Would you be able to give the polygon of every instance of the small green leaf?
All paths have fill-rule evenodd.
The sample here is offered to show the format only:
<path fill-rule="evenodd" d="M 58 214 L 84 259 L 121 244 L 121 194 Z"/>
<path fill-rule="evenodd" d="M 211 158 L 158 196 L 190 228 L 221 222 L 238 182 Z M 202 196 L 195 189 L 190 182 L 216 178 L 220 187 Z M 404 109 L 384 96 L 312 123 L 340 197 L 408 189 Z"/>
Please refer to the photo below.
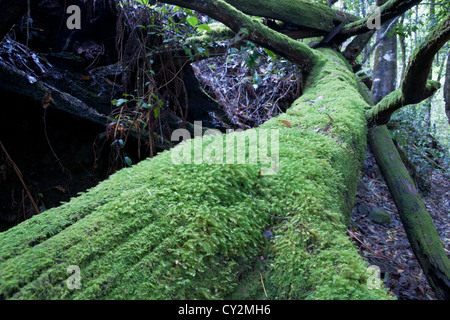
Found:
<path fill-rule="evenodd" d="M 157 118 L 159 117 L 160 113 L 160 108 L 159 107 L 155 107 L 154 112 L 154 117 Z"/>
<path fill-rule="evenodd" d="M 124 159 L 127 165 L 130 166 L 132 165 L 132 161 L 129 157 L 125 156 Z"/>
<path fill-rule="evenodd" d="M 199 23 L 198 19 L 194 16 L 191 16 L 187 18 L 187 22 L 193 27 L 194 27 Z"/>
<path fill-rule="evenodd" d="M 117 139 L 119 140 L 115 140 L 115 141 L 111 143 L 111 147 L 112 146 L 116 143 L 118 142 L 122 147 L 124 145 L 124 141 L 121 139 Z"/>
<path fill-rule="evenodd" d="M 199 31 L 203 30 L 207 32 L 211 32 L 211 29 L 209 25 L 207 24 L 201 24 L 197 26 L 197 30 Z"/>
<path fill-rule="evenodd" d="M 268 56 L 274 59 L 276 58 L 276 56 L 273 51 L 272 51 L 268 49 L 264 48 L 265 52 L 269 55 Z"/>
<path fill-rule="evenodd" d="M 194 58 L 194 57 L 191 50 L 186 46 L 183 47 L 183 48 L 186 54 L 192 59 Z"/>
<path fill-rule="evenodd" d="M 119 106 L 118 107 L 127 102 L 129 101 L 126 99 L 119 99 L 117 100 L 112 100 L 112 102 L 115 106 Z"/>
<path fill-rule="evenodd" d="M 145 108 L 145 109 L 150 107 L 151 105 L 147 103 L 144 101 L 140 101 L 138 105 L 139 105 L 139 107 Z"/>

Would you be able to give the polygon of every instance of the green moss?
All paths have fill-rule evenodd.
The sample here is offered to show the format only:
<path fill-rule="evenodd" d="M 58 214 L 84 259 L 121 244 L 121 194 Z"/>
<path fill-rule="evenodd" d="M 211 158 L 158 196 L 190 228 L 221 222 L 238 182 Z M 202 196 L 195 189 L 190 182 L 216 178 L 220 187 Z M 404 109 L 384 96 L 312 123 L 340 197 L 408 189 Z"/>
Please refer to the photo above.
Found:
<path fill-rule="evenodd" d="M 392 114 L 396 111 L 402 107 L 406 105 L 403 95 L 402 89 L 397 89 L 384 97 L 382 100 L 370 109 L 366 111 L 366 116 L 367 120 L 373 123 L 382 124 L 387 124 Z M 425 98 L 432 95 L 434 92 L 440 88 L 440 83 L 436 81 L 430 80 L 426 82 L 425 91 Z"/>
<path fill-rule="evenodd" d="M 279 161 L 277 174 L 261 175 L 262 163 L 230 164 L 174 164 L 173 156 L 203 141 L 200 137 L 183 142 L 173 149 L 118 172 L 94 188 L 58 208 L 52 209 L 0 234 L 0 292 L 5 299 L 182 299 L 261 298 L 259 273 L 254 268 L 254 262 L 267 246 L 269 252 L 264 281 L 269 299 L 281 298 L 300 299 L 384 299 L 389 297 L 383 289 L 368 290 L 366 284 L 366 265 L 346 235 L 346 226 L 356 191 L 356 183 L 365 153 L 366 128 L 364 114 L 367 104 L 358 92 L 357 82 L 343 58 L 329 49 L 316 54 L 317 63 L 311 73 L 304 93 L 286 113 L 268 121 L 258 128 L 231 134 L 238 138 L 265 129 L 279 129 Z M 78 265 L 81 272 L 81 290 L 69 290 L 66 285 L 69 265 Z M 268 244 L 262 233 L 272 224 L 275 238 Z M 262 143 L 253 144 L 249 141 L 241 150 L 250 159 L 251 150 Z M 251 285 L 253 289 L 243 291 L 237 277 L 245 270 L 241 284 Z M 323 130 L 330 121 L 328 115 L 334 119 L 328 130 Z M 304 99 L 315 100 L 322 95 L 322 101 L 313 103 Z M 268 215 L 289 218 L 281 221 Z M 204 138 L 205 146 L 215 146 Z M 291 127 L 278 120 L 289 120 Z M 319 107 L 326 106 L 327 115 Z"/>
<path fill-rule="evenodd" d="M 252 15 L 270 18 L 283 21 L 308 28 L 328 32 L 334 29 L 337 22 L 342 22 L 341 18 L 337 17 L 334 11 L 325 5 L 315 2 L 301 0 L 293 1 L 285 1 L 281 4 L 276 0 L 267 0 L 260 2 L 241 0 L 226 0 L 226 2 L 237 8 L 245 13 Z"/>
<path fill-rule="evenodd" d="M 215 42 L 228 40 L 234 37 L 235 33 L 231 29 L 227 27 L 223 24 L 218 22 L 209 24 L 210 30 L 203 30 L 200 36 L 191 37 L 185 40 L 188 44 L 197 43 L 215 43 Z"/>
<path fill-rule="evenodd" d="M 380 208 L 376 207 L 374 207 L 370 212 L 368 218 L 369 216 L 369 219 L 377 223 L 382 224 L 387 224 L 391 223 L 392 220 L 390 216 L 387 212 Z"/>
<path fill-rule="evenodd" d="M 319 56 L 319 61 L 311 71 L 303 96 L 297 100 L 282 118 L 290 122 L 294 127 L 285 130 L 293 132 L 283 143 L 282 153 L 291 151 L 287 158 L 291 160 L 284 183 L 287 190 L 296 190 L 295 193 L 285 194 L 284 199 L 277 204 L 292 212 L 293 219 L 279 227 L 273 245 L 275 254 L 266 277 L 269 299 L 383 299 L 388 297 L 383 290 L 368 290 L 366 284 L 367 279 L 366 266 L 345 234 L 352 201 L 355 195 L 359 169 L 363 160 L 366 146 L 366 133 L 364 110 L 368 108 L 366 100 L 361 96 L 359 85 L 346 62 L 331 50 L 322 50 L 324 54 Z M 319 112 L 327 112 L 334 120 L 330 130 L 317 134 L 318 129 L 324 128 L 330 121 L 327 115 L 321 117 Z M 274 118 L 265 123 L 262 127 L 273 125 L 282 127 L 283 123 Z M 273 179 L 282 179 L 283 171 Z M 292 203 L 292 207 L 285 204 Z"/>

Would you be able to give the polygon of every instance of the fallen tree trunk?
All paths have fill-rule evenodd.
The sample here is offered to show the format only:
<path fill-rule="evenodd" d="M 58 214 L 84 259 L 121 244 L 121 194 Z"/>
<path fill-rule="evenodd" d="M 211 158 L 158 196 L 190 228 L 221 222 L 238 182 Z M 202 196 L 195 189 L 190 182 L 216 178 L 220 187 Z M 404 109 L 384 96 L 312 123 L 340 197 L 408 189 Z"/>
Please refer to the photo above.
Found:
<path fill-rule="evenodd" d="M 399 213 L 403 225 L 414 253 L 421 266 L 428 281 L 439 299 L 450 299 L 450 261 L 446 254 L 436 230 L 433 222 L 407 170 L 404 166 L 396 148 L 392 141 L 386 126 L 379 126 L 372 128 L 369 132 L 369 144 L 388 186 Z"/>
<path fill-rule="evenodd" d="M 346 60 L 332 50 L 322 50 L 315 53 L 316 62 L 307 81 L 305 92 L 286 113 L 270 120 L 258 128 L 226 135 L 223 139 L 233 137 L 250 140 L 252 133 L 259 137 L 257 143 L 246 143 L 236 151 L 244 154 L 249 161 L 255 146 L 264 150 L 263 134 L 268 133 L 271 138 L 279 136 L 278 144 L 269 144 L 273 157 L 279 147 L 279 160 L 271 163 L 272 175 L 260 175 L 267 166 L 265 161 L 226 164 L 223 154 L 218 153 L 219 145 L 235 148 L 235 140 L 230 145 L 220 140 L 218 144 L 206 137 L 198 137 L 182 143 L 173 149 L 118 172 L 88 192 L 59 207 L 46 211 L 5 232 L 0 234 L 0 290 L 2 298 L 15 299 L 43 298 L 86 299 L 188 299 L 225 298 L 234 293 L 238 283 L 238 275 L 249 268 L 264 249 L 269 250 L 266 280 L 268 298 L 315 299 L 385 299 L 389 297 L 383 288 L 368 289 L 366 265 L 346 235 L 346 228 L 356 192 L 356 183 L 366 150 L 366 123 L 364 112 L 370 105 Z M 181 153 L 195 155 L 198 146 L 205 148 L 200 163 L 176 164 Z M 268 225 L 273 225 L 284 222 L 270 230 L 277 237 L 268 244 L 263 235 Z M 78 276 L 80 290 L 66 284 Z M 310 101 L 323 97 L 319 105 Z M 318 110 L 324 104 L 329 112 Z M 210 150 L 211 145 L 216 147 L 215 154 Z M 69 270 L 79 270 L 73 276 Z"/>
<path fill-rule="evenodd" d="M 329 49 L 314 50 L 273 31 L 222 1 L 173 1 L 165 2 L 197 9 L 224 23 L 238 34 L 236 40 L 246 39 L 262 45 L 299 64 L 311 69 L 303 94 L 286 113 L 268 121 L 258 128 L 216 137 L 199 137 L 183 142 L 173 149 L 117 173 L 88 192 L 59 207 L 47 211 L 0 235 L 0 290 L 2 298 L 128 299 L 135 298 L 158 299 L 195 299 L 237 297 L 238 275 L 249 269 L 262 252 L 268 252 L 265 285 L 269 298 L 292 299 L 385 299 L 389 297 L 381 286 L 369 291 L 367 266 L 345 234 L 356 191 L 356 185 L 366 149 L 366 113 L 371 103 L 355 77 L 349 65 L 341 55 Z M 268 224 L 275 237 L 268 244 L 265 236 Z M 233 151 L 231 160 L 223 151 Z M 242 154 L 247 162 L 237 163 Z M 253 162 L 255 149 L 260 157 Z M 270 149 L 266 139 L 269 135 L 271 140 Z M 265 154 L 269 148 L 272 157 Z"/>
<path fill-rule="evenodd" d="M 1 61 L 0 62 L 0 89 L 26 97 L 32 101 L 37 103 L 41 103 L 43 107 L 51 109 L 57 109 L 75 116 L 81 118 L 103 125 L 106 123 L 107 117 L 90 107 L 86 103 L 71 95 L 45 83 L 28 74 L 23 71 L 11 68 Z"/>

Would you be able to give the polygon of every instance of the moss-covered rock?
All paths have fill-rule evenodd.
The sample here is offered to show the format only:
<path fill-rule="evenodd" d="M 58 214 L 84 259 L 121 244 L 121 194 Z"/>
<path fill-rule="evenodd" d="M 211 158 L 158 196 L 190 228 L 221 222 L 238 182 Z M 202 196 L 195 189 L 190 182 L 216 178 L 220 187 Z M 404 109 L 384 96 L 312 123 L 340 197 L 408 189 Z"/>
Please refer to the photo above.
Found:
<path fill-rule="evenodd" d="M 368 218 L 374 222 L 380 224 L 387 224 L 391 223 L 392 219 L 390 215 L 384 210 L 378 207 L 372 207 L 369 213 Z"/>
<path fill-rule="evenodd" d="M 0 293 L 3 298 L 14 299 L 202 299 L 241 298 L 238 275 L 249 269 L 264 247 L 270 252 L 264 281 L 269 299 L 389 299 L 385 289 L 367 289 L 367 266 L 346 235 L 346 227 L 355 196 L 358 177 L 366 149 L 366 124 L 364 113 L 368 104 L 349 66 L 340 55 L 330 50 L 317 51 L 317 62 L 310 75 L 304 93 L 286 113 L 268 121 L 254 131 L 277 129 L 279 134 L 279 160 L 276 174 L 262 175 L 263 163 L 231 164 L 208 164 L 206 160 L 199 164 L 175 164 L 174 155 L 190 148 L 194 157 L 197 144 L 211 145 L 210 139 L 199 137 L 183 142 L 173 149 L 118 172 L 92 189 L 60 207 L 49 210 L 5 232 L 0 234 Z M 79 266 L 81 289 L 69 289 L 66 280 L 73 275 L 66 270 L 72 265 Z M 251 149 L 261 145 L 259 140 L 257 144 L 248 143 L 239 151 L 249 157 Z M 268 225 L 274 226 L 272 240 L 268 243 L 264 233 Z M 246 298 L 260 298 L 260 293 L 248 290 Z M 247 132 L 232 133 L 236 137 L 246 136 Z M 310 102 L 323 95 L 320 104 Z M 251 283 L 252 276 L 248 274 L 244 279 Z M 272 216 L 288 218 L 281 221 Z"/>

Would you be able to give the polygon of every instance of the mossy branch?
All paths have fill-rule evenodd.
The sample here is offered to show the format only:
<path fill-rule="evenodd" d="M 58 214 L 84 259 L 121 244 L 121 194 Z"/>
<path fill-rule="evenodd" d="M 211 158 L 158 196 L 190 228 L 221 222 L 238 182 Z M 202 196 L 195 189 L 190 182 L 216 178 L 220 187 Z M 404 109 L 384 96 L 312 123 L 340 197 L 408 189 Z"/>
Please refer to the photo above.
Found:
<path fill-rule="evenodd" d="M 244 29 L 248 31 L 248 40 L 268 49 L 299 65 L 307 66 L 313 64 L 316 58 L 313 50 L 306 45 L 292 39 L 269 28 L 258 21 L 245 14 L 226 2 L 221 0 L 214 1 L 212 0 L 200 0 L 196 1 L 184 0 L 163 0 L 164 3 L 176 5 L 198 11 L 203 13 L 218 21 L 222 22 L 236 33 L 242 32 Z"/>
<path fill-rule="evenodd" d="M 229 4 L 248 15 L 263 17 L 284 22 L 289 24 L 316 36 L 324 36 L 333 30 L 338 24 L 356 21 L 359 19 L 358 17 L 335 10 L 320 3 L 314 3 L 309 1 L 299 0 L 295 1 L 285 0 L 269 0 L 259 1 L 237 0 L 224 0 Z"/>
<path fill-rule="evenodd" d="M 434 56 L 445 43 L 450 40 L 450 14 L 427 35 L 427 36 L 417 47 L 410 58 L 408 66 L 400 88 L 385 97 L 375 106 L 366 113 L 366 117 L 369 122 L 378 125 L 387 124 L 391 116 L 395 111 L 404 106 L 418 103 L 433 95 L 440 87 L 440 83 L 436 81 L 428 80 Z"/>
<path fill-rule="evenodd" d="M 387 124 L 389 121 L 393 113 L 400 108 L 410 104 L 404 99 L 401 88 L 392 92 L 386 96 L 377 104 L 372 108 L 366 112 L 366 117 L 369 122 L 373 124 L 380 125 Z M 422 100 L 423 100 L 433 95 L 440 87 L 440 83 L 436 81 L 429 80 L 426 85 L 423 96 Z"/>
<path fill-rule="evenodd" d="M 383 5 L 379 7 L 380 13 L 380 20 L 381 24 L 389 21 L 394 18 L 399 16 L 404 13 L 415 5 L 421 2 L 421 0 L 390 0 Z M 370 31 L 368 22 L 374 17 L 372 13 L 366 17 L 357 21 L 347 24 L 342 31 L 341 34 L 349 37 L 354 35 L 359 34 L 365 33 Z"/>
<path fill-rule="evenodd" d="M 426 37 L 415 49 L 409 61 L 409 63 L 402 82 L 402 90 L 404 103 L 411 104 L 417 103 L 423 100 L 428 79 L 429 74 L 432 66 L 434 56 L 446 42 L 450 40 L 450 14 L 448 14 Z"/>

